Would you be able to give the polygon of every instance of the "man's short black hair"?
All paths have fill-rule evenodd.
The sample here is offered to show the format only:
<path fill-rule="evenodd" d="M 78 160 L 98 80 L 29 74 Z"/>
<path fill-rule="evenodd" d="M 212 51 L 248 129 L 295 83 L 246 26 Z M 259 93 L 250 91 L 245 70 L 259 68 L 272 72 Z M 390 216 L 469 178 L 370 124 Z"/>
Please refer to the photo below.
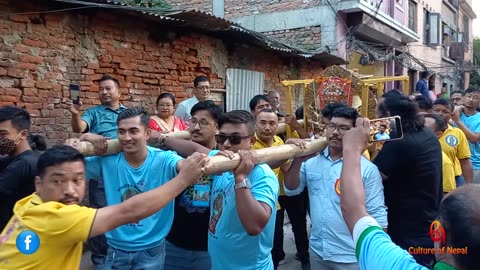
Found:
<path fill-rule="evenodd" d="M 478 87 L 470 86 L 472 87 L 468 87 L 465 91 L 465 95 L 469 93 L 479 93 L 480 91 L 480 89 Z"/>
<path fill-rule="evenodd" d="M 56 145 L 46 150 L 46 151 L 41 154 L 37 162 L 37 171 L 40 177 L 43 177 L 48 167 L 55 166 L 67 162 L 71 162 L 80 161 L 85 165 L 84 156 L 78 150 L 70 146 L 64 145 Z"/>
<path fill-rule="evenodd" d="M 39 135 L 28 134 L 27 140 L 29 144 L 31 149 L 35 151 L 43 151 L 47 149 L 47 142 L 46 142 L 44 137 Z"/>
<path fill-rule="evenodd" d="M 219 118 L 223 113 L 222 109 L 218 106 L 216 105 L 214 101 L 210 100 L 207 100 L 199 102 L 192 107 L 191 112 L 192 117 L 196 112 L 201 111 L 207 111 L 212 118 L 218 123 Z"/>
<path fill-rule="evenodd" d="M 448 125 L 440 115 L 434 114 L 424 114 L 423 117 L 426 118 L 430 118 L 434 120 L 435 122 L 435 127 L 434 132 L 439 132 L 437 131 L 445 132 L 445 131 L 448 127 Z"/>
<path fill-rule="evenodd" d="M 198 84 L 201 82 L 209 82 L 209 78 L 205 76 L 197 76 L 194 80 L 194 87 L 198 87 Z"/>
<path fill-rule="evenodd" d="M 352 120 L 352 124 L 354 127 L 356 119 L 359 117 L 359 114 L 357 110 L 351 107 L 347 107 L 349 106 L 345 107 L 339 107 L 334 110 L 333 111 L 330 118 L 328 119 L 330 120 L 335 117 L 336 118 L 344 118 Z"/>
<path fill-rule="evenodd" d="M 450 94 L 450 98 L 453 94 L 457 94 L 457 93 L 462 95 L 463 97 L 464 95 L 464 91 L 460 90 L 454 90 L 456 91 L 452 91 Z"/>
<path fill-rule="evenodd" d="M 415 101 L 420 109 L 425 110 L 431 110 L 433 106 L 431 99 L 427 98 L 426 97 L 422 95 L 419 95 L 415 97 Z"/>
<path fill-rule="evenodd" d="M 249 105 L 250 109 L 252 112 L 254 111 L 256 106 L 260 100 L 263 100 L 267 102 L 268 103 L 270 103 L 270 101 L 268 97 L 264 95 L 256 95 L 250 100 Z"/>
<path fill-rule="evenodd" d="M 220 129 L 225 123 L 235 124 L 247 124 L 248 134 L 253 136 L 253 135 L 255 131 L 255 119 L 253 115 L 249 112 L 244 110 L 232 110 L 234 111 L 227 112 L 223 114 L 219 117 L 218 124 Z"/>
<path fill-rule="evenodd" d="M 117 125 L 119 125 L 120 121 L 125 119 L 132 118 L 138 116 L 140 116 L 141 124 L 147 128 L 148 128 L 150 117 L 149 113 L 142 107 L 133 107 L 126 109 L 119 114 L 117 121 Z"/>
<path fill-rule="evenodd" d="M 429 75 L 429 72 L 427 71 L 422 71 L 420 74 L 420 78 L 422 79 L 426 79 Z"/>
<path fill-rule="evenodd" d="M 385 127 L 383 128 L 387 129 L 387 125 L 385 124 L 381 124 L 380 127 Z"/>
<path fill-rule="evenodd" d="M 298 120 L 303 119 L 304 117 L 304 107 L 302 106 L 298 108 L 297 108 L 295 112 L 295 115 Z"/>
<path fill-rule="evenodd" d="M 174 95 L 170 93 L 163 93 L 161 94 L 157 97 L 156 104 L 158 108 L 158 104 L 160 100 L 164 98 L 168 98 L 172 100 L 172 103 L 175 107 L 176 103 L 176 100 Z"/>
<path fill-rule="evenodd" d="M 30 121 L 30 116 L 28 112 L 26 110 L 11 106 L 7 106 L 0 108 L 0 122 L 4 122 L 10 120 L 12 124 L 13 127 L 19 131 L 25 130 L 30 131 L 31 122 Z"/>
<path fill-rule="evenodd" d="M 435 100 L 433 104 L 436 105 L 442 105 L 447 107 L 452 113 L 454 110 L 454 105 L 450 100 L 442 98 Z"/>
<path fill-rule="evenodd" d="M 348 105 L 346 103 L 342 102 L 338 102 L 334 103 L 331 103 L 326 105 L 322 111 L 322 116 L 327 119 L 330 119 L 334 110 L 338 108 L 344 107 L 348 107 Z"/>
<path fill-rule="evenodd" d="M 113 81 L 116 87 L 119 88 L 120 86 L 120 85 L 119 81 L 115 78 L 109 75 L 103 75 L 100 79 L 99 83 L 100 82 L 106 81 L 110 80 Z"/>

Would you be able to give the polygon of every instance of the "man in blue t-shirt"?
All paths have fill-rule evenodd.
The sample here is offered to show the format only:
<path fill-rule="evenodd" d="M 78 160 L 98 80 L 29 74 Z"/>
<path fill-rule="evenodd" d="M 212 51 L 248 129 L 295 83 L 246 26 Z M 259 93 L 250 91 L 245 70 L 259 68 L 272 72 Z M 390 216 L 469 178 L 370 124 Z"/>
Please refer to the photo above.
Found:
<path fill-rule="evenodd" d="M 71 114 L 71 119 L 72 131 L 78 133 L 86 133 L 89 141 L 95 146 L 96 153 L 100 155 L 106 151 L 106 141 L 109 137 L 113 139 L 117 138 L 117 119 L 119 114 L 127 108 L 121 104 L 120 99 L 121 93 L 119 81 L 113 77 L 104 74 L 99 81 L 99 99 L 101 104 L 88 108 L 81 116 L 82 102 L 75 103 L 70 99 L 65 99 L 62 107 L 68 110 Z M 101 179 L 91 179 L 88 186 L 89 204 L 91 207 L 98 208 L 105 207 L 106 203 L 104 183 Z M 107 246 L 104 234 L 88 240 L 89 248 L 92 254 L 91 259 L 95 267 L 100 267 L 104 263 L 108 247 Z"/>
<path fill-rule="evenodd" d="M 469 87 L 465 92 L 464 99 L 464 103 L 463 107 L 457 107 L 452 115 L 452 119 L 457 127 L 463 131 L 469 143 L 471 153 L 471 157 L 470 157 L 474 173 L 473 182 L 479 184 L 480 182 L 480 112 L 475 111 L 480 104 L 480 89 L 475 87 Z"/>
<path fill-rule="evenodd" d="M 374 135 L 374 139 L 377 141 L 382 140 L 386 140 L 390 139 L 389 133 L 388 135 L 386 132 L 387 126 L 385 124 L 381 124 L 383 125 L 380 125 L 380 129 L 379 132 Z"/>
<path fill-rule="evenodd" d="M 103 179 L 105 184 L 107 205 L 113 205 L 118 204 L 136 195 L 153 189 L 166 183 L 177 175 L 184 161 L 175 152 L 159 150 L 147 146 L 147 141 L 150 135 L 150 130 L 148 129 L 149 115 L 143 108 L 135 107 L 122 111 L 118 117 L 118 139 L 123 151 L 117 154 L 101 157 L 92 157 L 86 158 L 86 171 L 87 179 Z M 104 269 L 131 269 L 163 269 L 165 253 L 165 238 L 169 231 L 173 220 L 173 200 L 159 212 L 134 224 L 123 225 L 106 234 L 109 247 Z M 88 136 L 81 136 L 80 141 L 86 138 L 88 142 Z"/>
<path fill-rule="evenodd" d="M 341 175 L 342 180 L 340 184 L 342 213 L 352 235 L 356 249 L 356 256 L 359 262 L 360 269 L 375 270 L 380 269 L 397 270 L 426 270 L 429 269 L 417 263 L 411 254 L 435 254 L 436 262 L 432 269 L 437 270 L 478 269 L 479 261 L 478 256 L 480 245 L 478 230 L 468 229 L 475 227 L 479 213 L 478 208 L 465 206 L 479 203 L 480 185 L 465 185 L 449 193 L 442 201 L 439 213 L 435 221 L 439 226 L 430 226 L 432 240 L 436 246 L 432 248 L 421 246 L 410 246 L 405 250 L 394 244 L 391 239 L 380 227 L 375 219 L 368 214 L 365 208 L 365 189 L 362 179 L 360 158 L 369 141 L 369 134 L 370 124 L 367 118 L 358 118 L 354 129 L 347 131 L 343 138 L 343 152 L 344 164 Z"/>
<path fill-rule="evenodd" d="M 268 165 L 264 164 L 254 166 L 250 150 L 255 142 L 255 121 L 253 115 L 246 111 L 237 110 L 223 114 L 219 119 L 219 134 L 215 136 L 220 149 L 224 155 L 231 156 L 235 153 L 239 154 L 241 161 L 237 168 L 233 172 L 226 172 L 214 178 L 211 194 L 210 206 L 211 212 L 208 232 L 209 236 L 209 252 L 211 256 L 213 270 L 222 269 L 234 269 L 238 270 L 247 269 L 269 270 L 273 269 L 271 254 L 273 240 L 276 210 L 276 204 L 279 192 L 279 184 L 275 175 Z"/>

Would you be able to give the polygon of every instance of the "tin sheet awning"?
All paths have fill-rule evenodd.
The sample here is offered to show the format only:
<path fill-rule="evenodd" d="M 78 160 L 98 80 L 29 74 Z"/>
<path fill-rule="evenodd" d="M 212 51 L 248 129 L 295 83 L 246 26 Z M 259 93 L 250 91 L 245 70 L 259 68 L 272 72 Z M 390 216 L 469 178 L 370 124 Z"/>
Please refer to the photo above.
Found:
<path fill-rule="evenodd" d="M 90 6 L 93 8 L 106 8 L 121 12 L 127 15 L 144 17 L 146 19 L 160 23 L 169 23 L 179 27 L 186 27 L 201 30 L 219 38 L 228 38 L 240 42 L 250 44 L 272 50 L 289 57 L 296 57 L 321 61 L 323 65 L 327 66 L 332 65 L 342 65 L 348 63 L 341 58 L 322 51 L 307 51 L 269 37 L 261 33 L 247 29 L 233 22 L 201 11 L 193 10 L 183 10 L 155 9 L 136 6 L 129 6 L 114 0 L 93 0 L 89 1 L 73 0 L 53 0 L 56 2 L 61 2 L 69 4 L 83 6 Z"/>

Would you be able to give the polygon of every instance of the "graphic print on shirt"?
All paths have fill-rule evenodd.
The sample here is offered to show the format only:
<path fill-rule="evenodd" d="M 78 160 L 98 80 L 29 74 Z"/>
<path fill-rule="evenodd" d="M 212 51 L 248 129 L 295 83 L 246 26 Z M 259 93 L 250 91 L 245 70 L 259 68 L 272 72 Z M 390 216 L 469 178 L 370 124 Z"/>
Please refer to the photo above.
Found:
<path fill-rule="evenodd" d="M 138 183 L 134 185 L 130 184 L 126 184 L 124 185 L 119 187 L 118 190 L 121 195 L 120 196 L 120 201 L 123 202 L 134 196 L 144 192 L 144 188 L 146 184 L 146 180 L 142 180 L 138 182 Z M 133 224 L 129 224 L 127 225 L 134 226 L 141 226 L 140 221 L 138 222 Z"/>
<path fill-rule="evenodd" d="M 210 233 L 215 234 L 216 232 L 216 227 L 218 222 L 221 217 L 223 210 L 223 204 L 224 196 L 223 192 L 219 192 L 216 196 L 213 202 L 213 208 L 211 211 L 211 215 L 209 223 L 209 229 Z"/>
<path fill-rule="evenodd" d="M 194 185 L 190 186 L 182 193 L 178 199 L 178 204 L 184 208 L 188 213 L 195 213 L 193 212 L 203 213 L 207 212 L 209 208 L 210 195 L 210 191 L 213 179 L 213 177 L 209 176 L 202 176 L 198 182 Z"/>
<path fill-rule="evenodd" d="M 15 229 L 19 230 L 23 230 L 25 229 L 22 224 L 21 224 L 17 218 L 16 217 L 10 225 L 9 225 L 7 230 L 4 235 L 0 235 L 0 246 L 9 239 L 11 235 L 15 230 Z"/>
<path fill-rule="evenodd" d="M 336 193 L 336 194 L 340 196 L 341 193 L 340 188 L 340 179 L 337 179 L 334 185 L 334 189 Z"/>
<path fill-rule="evenodd" d="M 458 139 L 453 135 L 449 135 L 445 138 L 445 142 L 449 145 L 453 147 L 455 147 L 458 143 Z"/>

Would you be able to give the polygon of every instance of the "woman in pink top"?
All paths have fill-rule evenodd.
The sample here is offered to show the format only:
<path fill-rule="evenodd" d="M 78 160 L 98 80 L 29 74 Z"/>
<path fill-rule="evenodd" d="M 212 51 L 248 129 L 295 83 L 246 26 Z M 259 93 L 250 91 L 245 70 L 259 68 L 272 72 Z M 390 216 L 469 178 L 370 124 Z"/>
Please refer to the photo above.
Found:
<path fill-rule="evenodd" d="M 156 105 L 157 105 L 158 116 L 151 116 L 149 124 L 149 128 L 156 131 L 164 133 L 174 132 L 179 131 L 184 131 L 187 127 L 184 121 L 174 115 L 176 103 L 175 98 L 172 94 L 168 93 L 162 93 L 157 99 Z"/>

